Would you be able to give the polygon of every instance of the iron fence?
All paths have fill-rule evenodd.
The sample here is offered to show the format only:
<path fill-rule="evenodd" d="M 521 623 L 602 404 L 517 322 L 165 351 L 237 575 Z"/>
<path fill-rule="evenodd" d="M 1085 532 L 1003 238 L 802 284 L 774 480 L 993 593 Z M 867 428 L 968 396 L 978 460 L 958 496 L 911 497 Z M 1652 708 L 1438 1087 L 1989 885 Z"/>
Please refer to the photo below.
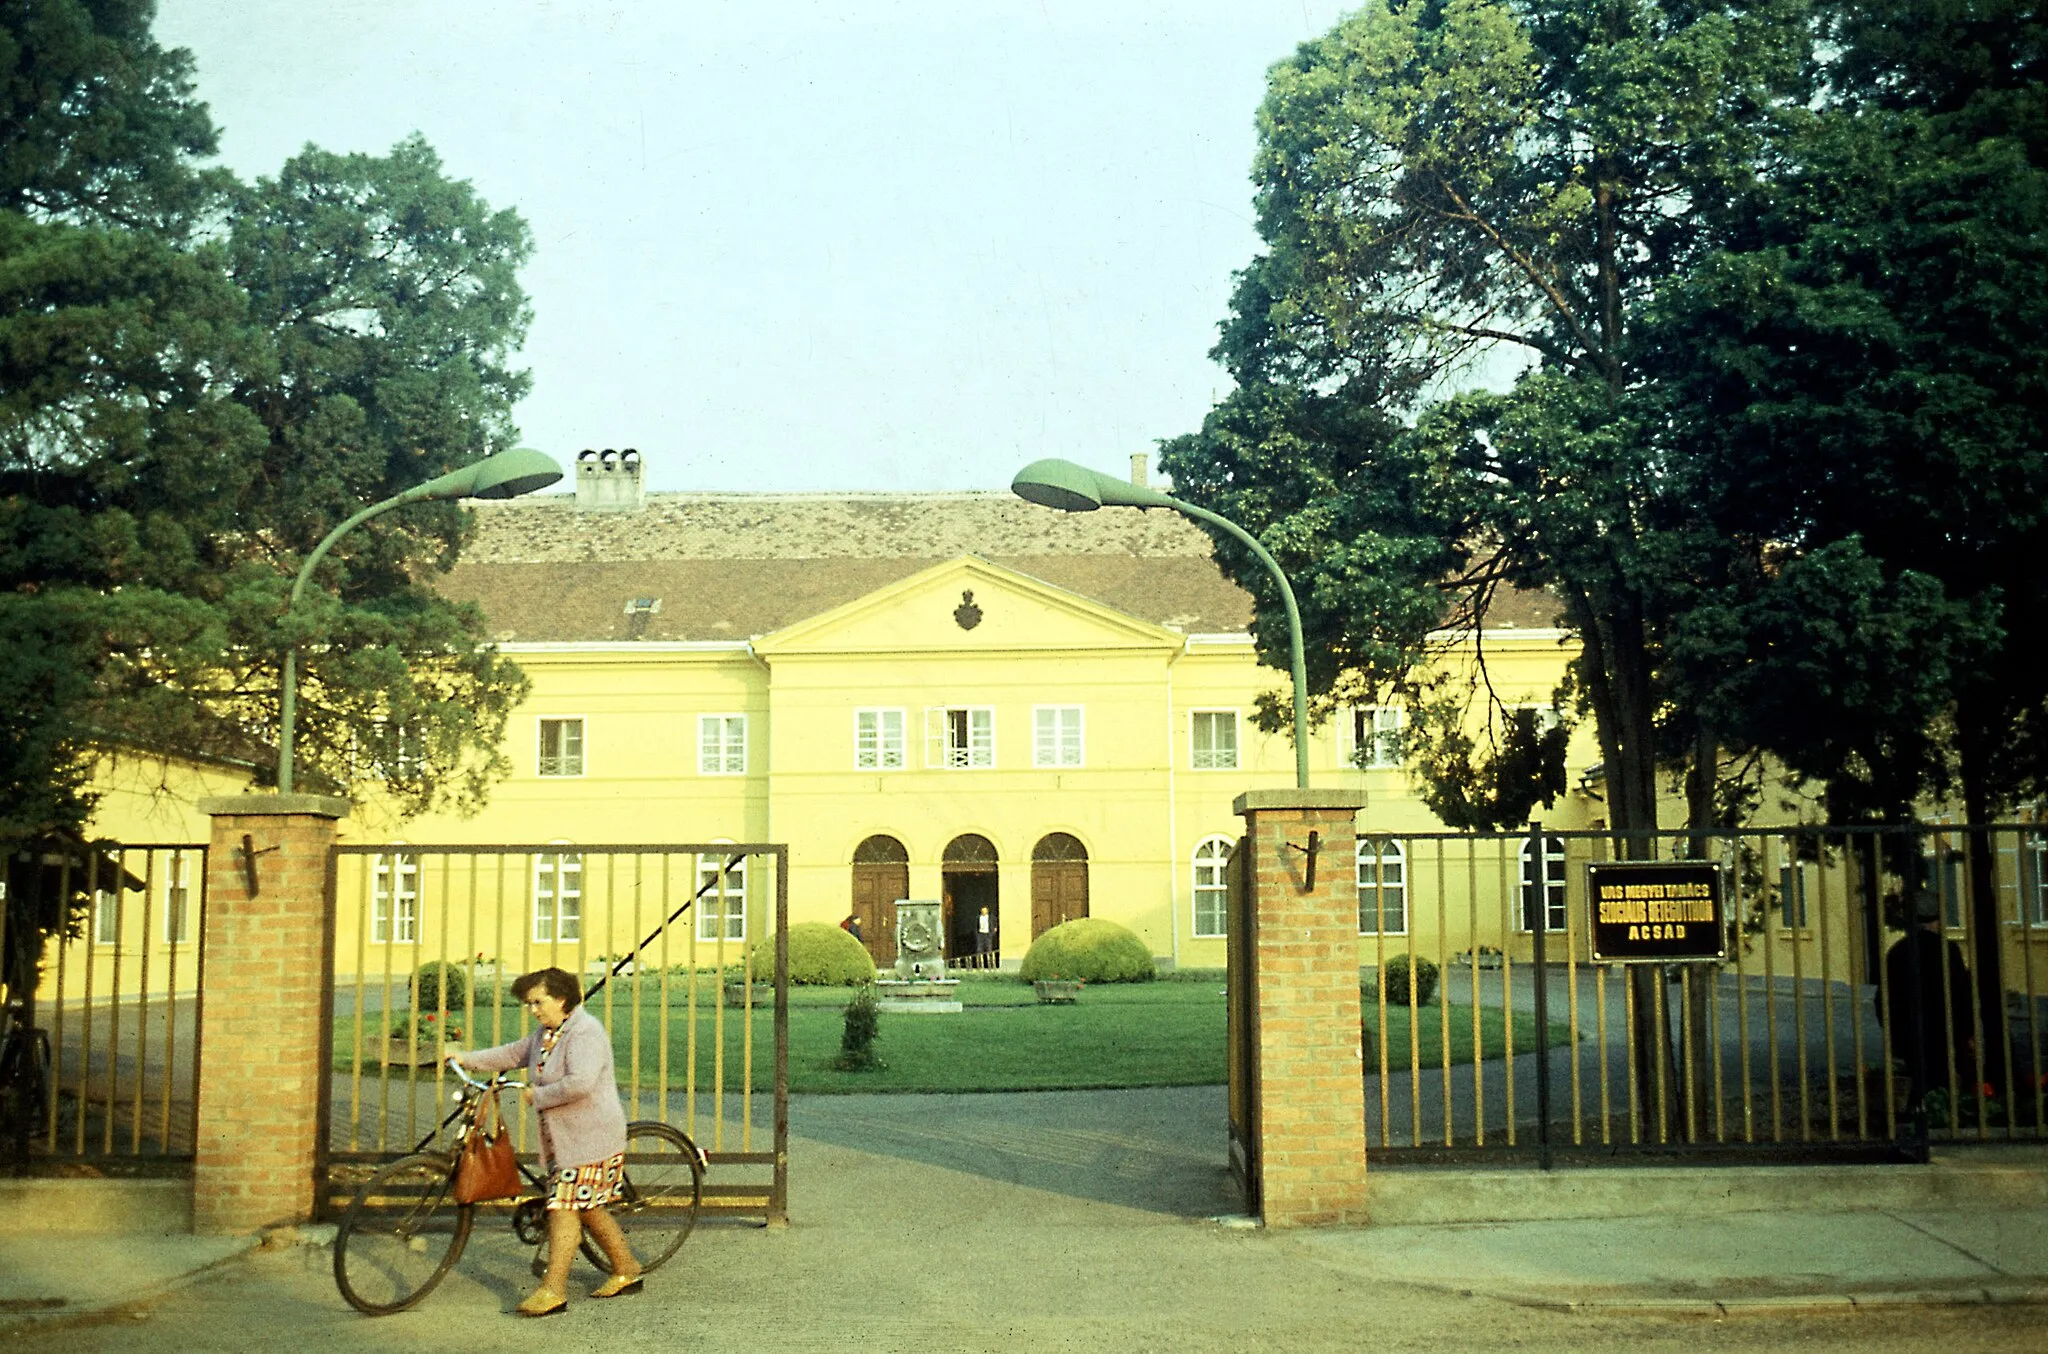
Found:
<path fill-rule="evenodd" d="M 508 988 L 516 975 L 553 966 L 581 975 L 588 1007 L 611 1033 L 627 1115 L 676 1124 L 709 1152 L 706 1211 L 781 1217 L 786 1205 L 788 1051 L 786 943 L 765 951 L 759 942 L 788 934 L 787 848 L 768 844 L 689 843 L 667 845 L 345 846 L 333 852 L 330 885 L 335 902 L 335 952 L 328 1038 L 331 1068 L 319 1196 L 324 1210 L 339 1208 L 366 1166 L 410 1151 L 437 1128 L 453 1088 L 441 1057 L 447 1047 L 482 1048 L 513 1041 L 528 1027 Z M 522 1154 L 534 1151 L 535 1124 L 528 1114 L 514 1140 Z"/>
<path fill-rule="evenodd" d="M 149 1161 L 189 1161 L 194 1150 L 200 995 L 203 985 L 206 846 L 198 844 L 122 844 L 100 842 L 46 861 L 40 885 L 57 889 L 70 921 L 64 933 L 46 946 L 28 1015 L 49 1039 L 49 1092 L 30 1145 L 34 1156 L 58 1161 L 143 1164 Z"/>
<path fill-rule="evenodd" d="M 1662 833 L 1619 851 L 1614 833 L 1542 830 L 1510 835 L 1362 833 L 1357 845 L 1368 1149 L 1397 1159 L 1532 1154 L 1545 1162 L 1625 1153 L 1894 1155 L 1924 1153 L 1929 1141 L 2041 1140 L 2048 1098 L 2039 1028 L 2048 1001 L 2048 825 L 2014 824 L 1848 829 L 1787 827 L 1715 834 Z M 1722 885 L 1721 957 L 1702 962 L 1622 964 L 1593 955 L 1586 866 L 1620 857 L 1714 862 Z"/>

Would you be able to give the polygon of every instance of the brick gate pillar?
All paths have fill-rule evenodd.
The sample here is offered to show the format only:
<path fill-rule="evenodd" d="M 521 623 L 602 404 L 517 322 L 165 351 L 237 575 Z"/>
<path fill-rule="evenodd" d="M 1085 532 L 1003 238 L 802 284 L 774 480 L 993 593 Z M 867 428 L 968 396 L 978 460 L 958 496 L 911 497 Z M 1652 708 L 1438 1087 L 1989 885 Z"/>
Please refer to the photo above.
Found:
<path fill-rule="evenodd" d="M 1249 1064 L 1261 1215 L 1269 1227 L 1367 1221 L 1363 1075 L 1354 820 L 1363 796 L 1323 790 L 1271 789 L 1245 792 L 1232 806 L 1246 821 L 1249 942 L 1245 951 L 1253 968 Z"/>
<path fill-rule="evenodd" d="M 317 794 L 207 798 L 198 807 L 212 817 L 203 925 L 204 976 L 199 1047 L 193 1225 L 200 1234 L 237 1234 L 311 1219 L 318 1123 L 325 1106 L 324 1022 L 332 965 L 327 869 L 338 820 L 347 815 L 348 801 Z"/>

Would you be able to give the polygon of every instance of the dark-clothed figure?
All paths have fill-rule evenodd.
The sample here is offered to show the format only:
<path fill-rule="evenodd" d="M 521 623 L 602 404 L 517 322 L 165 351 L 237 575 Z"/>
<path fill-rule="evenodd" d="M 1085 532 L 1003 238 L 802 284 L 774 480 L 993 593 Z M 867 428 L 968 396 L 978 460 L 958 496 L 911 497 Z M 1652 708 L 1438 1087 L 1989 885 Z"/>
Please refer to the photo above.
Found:
<path fill-rule="evenodd" d="M 1886 992 L 1899 1017 L 1893 1020 L 1881 993 L 1879 1014 L 1885 1026 L 1892 1055 L 1905 1065 L 1909 1105 L 1917 1105 L 1929 1091 L 1947 1088 L 1952 1068 L 1961 1094 L 1976 1091 L 1974 997 L 1971 976 L 1959 946 L 1944 937 L 1939 900 L 1922 890 L 1911 901 L 1915 925 L 1888 950 L 1885 961 Z"/>

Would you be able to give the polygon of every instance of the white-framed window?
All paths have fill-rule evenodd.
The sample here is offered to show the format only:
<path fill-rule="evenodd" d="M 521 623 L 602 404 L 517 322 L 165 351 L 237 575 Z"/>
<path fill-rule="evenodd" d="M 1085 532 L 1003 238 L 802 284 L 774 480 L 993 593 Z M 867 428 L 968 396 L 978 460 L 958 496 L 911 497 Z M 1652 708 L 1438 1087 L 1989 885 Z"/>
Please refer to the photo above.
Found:
<path fill-rule="evenodd" d="M 581 938 L 581 888 L 583 865 L 581 854 L 573 851 L 543 852 L 535 857 L 533 937 L 535 944 L 574 943 Z"/>
<path fill-rule="evenodd" d="M 419 891 L 419 859 L 416 854 L 400 853 L 373 857 L 371 943 L 415 943 L 418 939 Z"/>
<path fill-rule="evenodd" d="M 1539 737 L 1548 733 L 1558 727 L 1560 719 L 1557 709 L 1550 705 L 1542 704 L 1521 704 L 1510 708 L 1517 712 L 1527 711 L 1532 717 L 1534 731 Z"/>
<path fill-rule="evenodd" d="M 1560 931 L 1568 928 L 1565 846 L 1562 838 L 1547 836 L 1543 838 L 1540 868 L 1530 841 L 1523 838 L 1519 853 L 1520 865 L 1521 905 L 1516 929 L 1527 931 L 1535 930 L 1539 907 L 1543 908 L 1544 923 L 1547 930 Z"/>
<path fill-rule="evenodd" d="M 1205 838 L 1196 846 L 1193 857 L 1193 934 L 1200 939 L 1227 936 L 1228 910 L 1228 866 L 1235 843 L 1230 837 L 1217 835 Z"/>
<path fill-rule="evenodd" d="M 902 769 L 907 765 L 905 711 L 900 708 L 869 708 L 855 710 L 855 763 L 858 770 L 889 770 Z"/>
<path fill-rule="evenodd" d="M 116 888 L 95 890 L 93 904 L 93 940 L 96 945 L 118 945 L 121 938 L 122 906 L 120 890 Z"/>
<path fill-rule="evenodd" d="M 932 707 L 927 709 L 927 767 L 952 769 L 989 768 L 995 765 L 993 707 Z"/>
<path fill-rule="evenodd" d="M 708 854 L 697 857 L 697 885 L 694 908 L 697 918 L 697 933 L 700 941 L 713 942 L 720 940 L 743 942 L 746 938 L 746 857 L 735 859 L 724 855 Z"/>
<path fill-rule="evenodd" d="M 579 777 L 585 774 L 584 744 L 585 740 L 584 720 L 580 717 L 570 718 L 543 718 L 538 721 L 538 775 L 544 777 Z"/>
<path fill-rule="evenodd" d="M 175 851 L 166 863 L 163 917 L 163 940 L 166 945 L 188 944 L 192 941 L 191 886 L 193 855 L 184 851 Z"/>
<path fill-rule="evenodd" d="M 1034 728 L 1033 763 L 1034 767 L 1081 767 L 1084 763 L 1084 729 L 1083 706 L 1036 706 L 1033 713 Z"/>
<path fill-rule="evenodd" d="M 1197 770 L 1229 770 L 1238 768 L 1237 712 L 1233 710 L 1196 710 L 1191 713 L 1191 768 Z"/>
<path fill-rule="evenodd" d="M 746 742 L 747 720 L 743 714 L 708 714 L 699 716 L 699 772 L 705 775 L 737 775 L 746 773 Z"/>
<path fill-rule="evenodd" d="M 1778 921 L 1782 929 L 1805 929 L 1808 925 L 1808 905 L 1815 867 L 1814 863 L 1799 861 L 1794 854 L 1794 844 L 1788 841 L 1783 844 L 1782 862 L 1778 872 Z"/>
<path fill-rule="evenodd" d="M 1963 928 L 1968 885 L 1967 878 L 1967 857 L 1961 849 L 1934 845 L 1923 849 L 1923 863 L 1929 888 L 1933 891 L 1940 905 L 1944 928 L 1948 930 L 1959 930 Z"/>
<path fill-rule="evenodd" d="M 1360 934 L 1406 935 L 1406 885 L 1405 852 L 1401 843 L 1392 839 L 1360 837 L 1356 847 L 1356 869 Z"/>
<path fill-rule="evenodd" d="M 2021 865 L 2021 890 L 2020 911 L 2023 924 L 2032 927 L 2048 927 L 2048 832 L 2038 828 L 2024 834 L 2020 841 Z"/>
<path fill-rule="evenodd" d="M 1406 713 L 1403 707 L 1391 705 L 1357 706 L 1353 712 L 1353 736 L 1359 764 L 1367 768 L 1381 769 L 1398 767 L 1402 764 Z"/>

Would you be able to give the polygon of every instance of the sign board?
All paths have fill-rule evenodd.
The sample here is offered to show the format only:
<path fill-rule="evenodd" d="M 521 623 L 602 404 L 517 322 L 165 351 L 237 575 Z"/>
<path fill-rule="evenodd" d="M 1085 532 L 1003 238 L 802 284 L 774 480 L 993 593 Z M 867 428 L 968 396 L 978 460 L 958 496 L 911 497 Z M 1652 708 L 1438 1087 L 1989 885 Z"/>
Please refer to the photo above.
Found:
<path fill-rule="evenodd" d="M 1596 960 L 1626 962 L 1679 962 L 1717 960 L 1725 956 L 1721 870 L 1712 862 L 1686 861 L 1682 862 L 1608 862 L 1587 865 L 1592 957 Z"/>

